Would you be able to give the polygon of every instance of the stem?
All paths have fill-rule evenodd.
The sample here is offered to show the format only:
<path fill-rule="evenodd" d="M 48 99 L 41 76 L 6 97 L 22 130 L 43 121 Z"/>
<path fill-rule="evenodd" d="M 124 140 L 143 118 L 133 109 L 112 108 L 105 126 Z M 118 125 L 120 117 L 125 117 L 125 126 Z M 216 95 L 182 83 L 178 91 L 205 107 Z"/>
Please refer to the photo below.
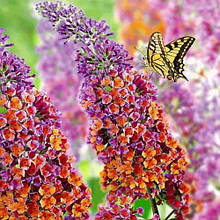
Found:
<path fill-rule="evenodd" d="M 172 216 L 171 215 L 176 211 L 174 210 L 172 211 L 171 211 L 169 215 L 164 219 L 166 220 L 170 219 L 168 218 Z"/>
<path fill-rule="evenodd" d="M 149 187 L 147 187 L 147 190 L 150 197 L 151 207 L 152 205 L 152 210 L 153 214 L 157 214 L 159 217 L 160 220 L 160 217 L 156 202 L 154 198 L 152 198 L 151 193 L 151 191 Z"/>

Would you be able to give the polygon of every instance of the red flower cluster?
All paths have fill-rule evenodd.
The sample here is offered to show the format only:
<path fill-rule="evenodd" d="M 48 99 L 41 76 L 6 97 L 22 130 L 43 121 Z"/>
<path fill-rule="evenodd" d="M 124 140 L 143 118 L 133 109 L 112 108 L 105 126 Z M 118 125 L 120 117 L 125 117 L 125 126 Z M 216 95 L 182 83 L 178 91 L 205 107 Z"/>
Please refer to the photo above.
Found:
<path fill-rule="evenodd" d="M 89 142 L 97 152 L 98 157 L 105 165 L 101 175 L 101 182 L 104 189 L 110 187 L 111 200 L 107 197 L 109 205 L 106 209 L 102 207 L 97 215 L 97 219 L 103 218 L 105 211 L 112 217 L 119 217 L 119 212 L 114 210 L 116 201 L 122 201 L 121 198 L 125 196 L 125 205 L 117 206 L 117 209 L 126 207 L 129 214 L 129 205 L 137 199 L 142 197 L 149 198 L 149 191 L 153 198 L 157 197 L 160 205 L 165 199 L 174 210 L 178 210 L 177 216 L 180 220 L 188 211 L 189 195 L 189 187 L 183 181 L 184 172 L 187 166 L 186 151 L 168 132 L 168 125 L 165 119 L 163 111 L 156 101 L 155 90 L 150 82 L 147 82 L 145 77 L 134 71 L 124 72 L 119 72 L 111 71 L 108 75 L 103 78 L 95 77 L 90 81 L 90 85 L 82 89 L 85 93 L 86 98 L 81 100 L 82 105 L 87 112 L 93 112 L 92 121 L 89 136 Z M 130 212 L 128 219 L 135 213 L 130 206 Z"/>
<path fill-rule="evenodd" d="M 74 167 L 72 166 L 73 158 L 67 155 L 68 144 L 66 138 L 61 133 L 59 129 L 58 113 L 47 96 L 34 89 L 32 84 L 26 80 L 25 74 L 29 73 L 29 70 L 19 58 L 4 49 L 0 50 L 0 76 L 2 80 L 0 87 L 0 169 L 0 219 L 8 219 L 12 220 L 19 219 L 23 220 L 28 219 L 64 219 L 65 214 L 71 216 L 75 219 L 86 219 L 88 216 L 88 210 L 91 205 L 90 200 L 90 191 L 84 183 Z"/>
<path fill-rule="evenodd" d="M 167 123 L 162 109 L 157 101 L 155 89 L 151 83 L 147 81 L 146 74 L 139 73 L 132 69 L 128 53 L 123 46 L 107 38 L 111 35 L 108 27 L 104 21 L 99 22 L 95 20 L 87 18 L 82 11 L 71 5 L 67 6 L 61 3 L 51 3 L 46 2 L 37 4 L 37 10 L 52 23 L 55 28 L 64 39 L 68 41 L 72 39 L 76 42 L 80 42 L 81 49 L 77 55 L 78 73 L 85 78 L 81 89 L 80 100 L 81 104 L 87 113 L 90 119 L 90 126 L 89 130 L 88 141 L 92 147 L 96 150 L 98 157 L 104 164 L 104 168 L 101 174 L 101 182 L 104 189 L 108 188 L 110 189 L 105 206 L 101 206 L 95 219 L 137 219 L 136 213 L 141 213 L 141 210 L 137 211 L 132 211 L 132 205 L 135 200 L 141 198 L 150 198 L 153 203 L 159 204 L 166 202 L 173 208 L 177 219 L 183 219 L 188 210 L 189 196 L 189 187 L 183 182 L 184 174 L 187 164 L 186 151 L 172 136 L 169 132 Z M 154 212 L 154 219 L 158 218 L 157 212 Z"/>

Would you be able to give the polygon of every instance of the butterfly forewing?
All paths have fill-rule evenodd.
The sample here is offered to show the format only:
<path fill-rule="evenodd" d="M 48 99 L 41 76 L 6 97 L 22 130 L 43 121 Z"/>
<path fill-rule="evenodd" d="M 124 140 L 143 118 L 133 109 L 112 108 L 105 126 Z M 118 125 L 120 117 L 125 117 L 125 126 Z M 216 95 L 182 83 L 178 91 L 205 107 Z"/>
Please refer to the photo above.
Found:
<path fill-rule="evenodd" d="M 156 32 L 152 34 L 150 38 L 147 50 L 147 55 L 148 63 L 151 68 L 158 73 L 163 77 L 165 77 L 167 74 L 168 69 L 166 64 L 164 60 L 164 58 L 166 55 L 165 48 L 164 50 L 164 45 L 163 41 L 162 36 L 159 32 Z"/>

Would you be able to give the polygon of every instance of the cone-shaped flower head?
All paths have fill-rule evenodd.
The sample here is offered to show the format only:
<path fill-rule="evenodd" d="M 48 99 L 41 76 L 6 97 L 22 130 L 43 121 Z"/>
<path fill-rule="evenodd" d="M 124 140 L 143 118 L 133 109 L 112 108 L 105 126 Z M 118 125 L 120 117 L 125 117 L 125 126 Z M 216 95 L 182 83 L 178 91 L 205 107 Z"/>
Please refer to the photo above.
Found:
<path fill-rule="evenodd" d="M 90 191 L 84 183 L 76 170 L 71 163 L 75 160 L 66 154 L 68 148 L 67 139 L 62 134 L 59 129 L 59 115 L 47 96 L 35 90 L 28 76 L 30 69 L 21 59 L 10 53 L 4 47 L 6 38 L 0 32 L 0 75 L 1 79 L 0 90 L 0 191 L 0 219 L 46 219 L 64 219 L 64 215 L 68 215 L 74 217 L 74 219 L 86 219 L 88 216 L 88 209 L 90 206 Z"/>
<path fill-rule="evenodd" d="M 98 22 L 94 20 L 86 18 L 82 11 L 71 5 L 68 7 L 60 3 L 51 3 L 45 2 L 37 5 L 38 11 L 52 23 L 60 35 L 68 41 L 72 39 L 77 42 L 80 42 L 82 47 L 78 54 L 76 61 L 78 62 L 78 73 L 84 77 L 80 97 L 81 104 L 87 113 L 91 121 L 89 131 L 88 141 L 92 147 L 96 150 L 98 157 L 104 164 L 104 168 L 101 174 L 101 181 L 103 188 L 109 187 L 110 191 L 107 197 L 107 202 L 106 206 L 101 206 L 99 211 L 95 219 L 136 219 L 135 213 L 143 211 L 141 210 L 133 211 L 132 206 L 133 202 L 141 197 L 158 199 L 158 204 L 166 201 L 175 211 L 176 219 L 183 219 L 184 214 L 188 212 L 189 193 L 189 188 L 183 181 L 184 174 L 187 164 L 186 151 L 171 135 L 164 115 L 163 110 L 157 101 L 155 88 L 151 83 L 147 81 L 145 75 L 134 70 L 129 62 L 128 53 L 123 46 L 107 38 L 110 35 L 109 28 L 104 21 Z"/>

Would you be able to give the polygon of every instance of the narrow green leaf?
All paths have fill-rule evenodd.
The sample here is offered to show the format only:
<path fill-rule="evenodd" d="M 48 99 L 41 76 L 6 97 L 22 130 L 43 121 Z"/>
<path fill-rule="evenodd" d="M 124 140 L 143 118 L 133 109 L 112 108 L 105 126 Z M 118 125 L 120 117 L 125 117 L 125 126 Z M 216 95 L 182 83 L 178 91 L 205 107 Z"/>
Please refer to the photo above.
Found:
<path fill-rule="evenodd" d="M 0 107 L 0 113 L 6 113 L 7 111 L 8 110 L 4 107 Z"/>
<path fill-rule="evenodd" d="M 103 202 L 104 198 L 106 194 L 106 192 L 103 192 L 100 185 L 100 179 L 97 177 L 93 177 L 88 180 L 88 185 L 92 191 L 92 203 L 91 212 L 93 216 L 97 211 L 98 209 L 98 205 Z"/>
<path fill-rule="evenodd" d="M 144 210 L 144 214 L 142 215 L 136 215 L 145 219 L 149 219 L 149 217 L 151 213 L 151 204 L 149 199 L 147 200 L 142 198 L 140 199 L 135 201 L 133 208 L 135 210 L 139 208 L 140 207 L 142 207 Z"/>

